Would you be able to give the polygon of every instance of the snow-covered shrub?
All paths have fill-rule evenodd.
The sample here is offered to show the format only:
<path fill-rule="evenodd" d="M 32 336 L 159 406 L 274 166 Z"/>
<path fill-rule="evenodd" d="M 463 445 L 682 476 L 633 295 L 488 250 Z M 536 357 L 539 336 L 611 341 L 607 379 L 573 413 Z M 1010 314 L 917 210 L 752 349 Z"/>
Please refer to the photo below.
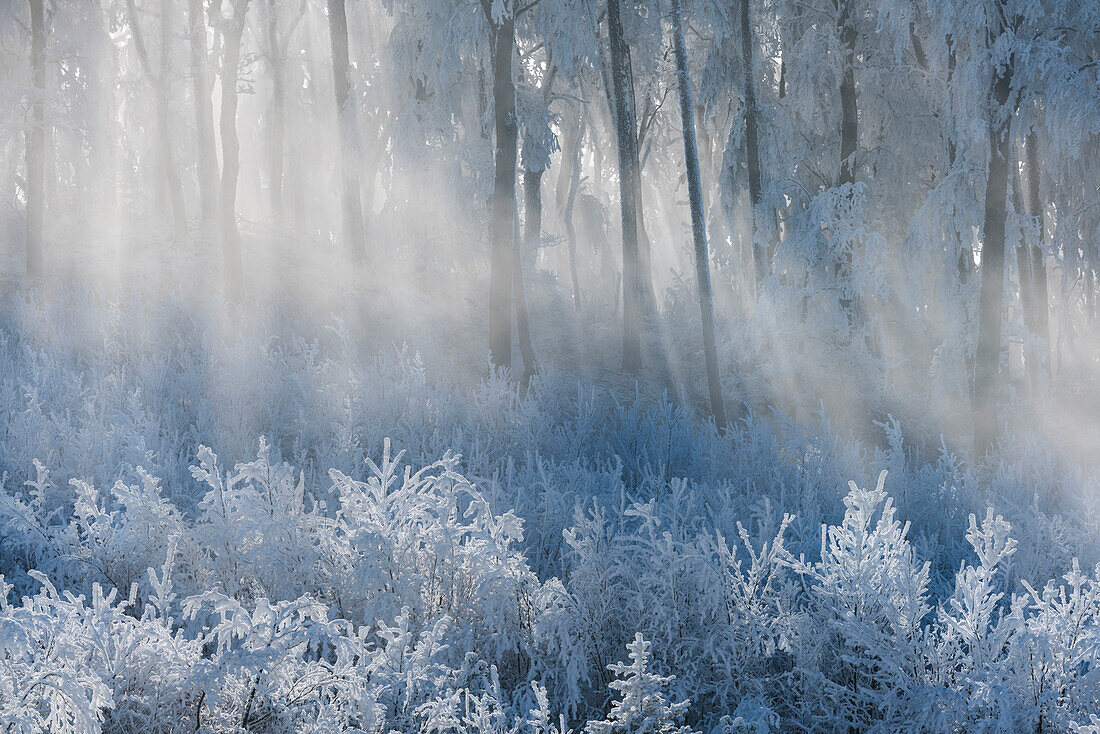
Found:
<path fill-rule="evenodd" d="M 893 502 L 883 489 L 887 473 L 881 472 L 875 490 L 860 489 L 853 481 L 844 502 L 846 509 L 842 524 L 822 527 L 820 558 L 815 563 L 792 559 L 792 567 L 811 581 L 810 627 L 804 628 L 801 634 L 815 636 L 825 631 L 827 644 L 812 647 L 813 660 L 799 662 L 800 670 L 828 704 L 810 715 L 815 719 L 820 716 L 818 726 L 866 728 L 875 723 L 905 721 L 912 698 L 923 686 L 924 619 L 930 611 L 928 592 L 929 563 L 919 563 L 906 537 L 910 526 L 897 520 Z"/>
<path fill-rule="evenodd" d="M 452 454 L 414 473 L 408 466 L 400 476 L 402 453 L 392 456 L 386 440 L 380 465 L 368 460 L 371 475 L 364 483 L 333 469 L 331 475 L 339 507 L 329 549 L 335 556 L 334 602 L 344 617 L 364 622 L 394 619 L 404 609 L 416 631 L 445 616 L 454 622 L 452 642 L 458 652 L 473 651 L 492 656 L 508 681 L 521 682 L 532 664 L 534 629 L 538 621 L 539 605 L 550 602 L 519 548 L 523 538 L 522 520 L 511 512 L 496 515 L 482 494 L 457 471 L 458 458 Z"/>
<path fill-rule="evenodd" d="M 1026 594 L 1013 598 L 1012 620 L 1014 632 L 1005 664 L 1010 674 L 1005 688 L 1023 704 L 1015 726 L 1039 732 L 1073 731 L 1090 725 L 1096 711 L 1100 711 L 1100 565 L 1089 576 L 1082 572 L 1075 558 L 1072 567 L 1064 576 L 1064 585 L 1050 580 L 1039 591 L 1024 581 Z"/>
<path fill-rule="evenodd" d="M 199 694 L 191 680 L 191 670 L 202 654 L 199 643 L 171 630 L 165 619 L 147 612 L 139 618 L 130 613 L 134 600 L 119 599 L 115 589 L 105 594 L 99 584 L 92 585 L 90 599 L 57 590 L 42 573 L 31 571 L 43 588 L 17 606 L 6 601 L 10 587 L 0 584 L 0 719 L 8 731 L 33 732 L 176 731 L 180 721 L 189 719 Z"/>
<path fill-rule="evenodd" d="M 677 671 L 676 694 L 692 697 L 707 719 L 717 720 L 722 712 L 733 710 L 741 699 L 765 695 L 789 664 L 789 642 L 795 612 L 785 559 L 784 535 L 792 518 L 758 517 L 760 530 L 754 539 L 739 521 L 729 528 L 739 540 L 728 543 L 723 522 L 727 515 L 717 497 L 713 506 L 686 482 L 672 481 L 660 498 L 631 504 L 614 514 L 597 503 L 576 511 L 574 526 L 567 530 L 570 570 L 567 582 L 577 613 L 573 630 L 581 649 L 587 652 L 594 685 L 608 682 L 598 673 L 631 638 L 630 625 L 654 642 L 653 656 L 665 669 Z"/>
<path fill-rule="evenodd" d="M 199 514 L 194 531 L 195 540 L 205 553 L 209 576 L 205 585 L 246 601 L 261 598 L 292 600 L 309 593 L 320 593 L 329 585 L 331 576 L 322 554 L 326 536 L 334 531 L 333 523 L 326 518 L 314 498 L 307 497 L 304 476 L 287 463 L 275 460 L 270 445 L 261 436 L 256 460 L 237 465 L 233 471 L 223 473 L 212 450 L 204 446 L 198 448 L 199 465 L 190 467 L 193 477 L 207 486 L 208 490 L 197 507 Z"/>
<path fill-rule="evenodd" d="M 24 598 L 23 605 L 13 606 L 7 602 L 10 585 L 0 583 L 0 636 L 0 720 L 6 730 L 30 734 L 35 732 L 68 730 L 97 733 L 101 731 L 104 711 L 113 705 L 110 689 L 88 664 L 91 643 L 80 623 L 73 599 L 63 599 L 43 575 L 33 572 L 46 589 L 38 595 Z M 110 605 L 110 601 L 98 597 L 96 606 Z"/>
<path fill-rule="evenodd" d="M 138 483 L 131 485 L 119 480 L 105 497 L 89 482 L 74 479 L 69 482 L 72 491 L 71 500 L 58 507 L 44 500 L 49 483 L 48 472 L 38 463 L 38 478 L 30 484 L 25 498 L 7 494 L 0 498 L 0 517 L 6 528 L 5 539 L 18 549 L 17 556 L 21 562 L 36 559 L 34 567 L 49 573 L 57 583 L 90 593 L 93 584 L 105 585 L 126 593 L 135 582 L 142 587 L 141 600 L 150 592 L 145 584 L 147 568 L 160 565 L 172 542 L 192 560 L 196 554 L 184 531 L 185 523 L 179 510 L 163 496 L 159 480 L 140 467 L 135 468 Z M 71 508 L 67 519 L 61 510 Z"/>
<path fill-rule="evenodd" d="M 1011 711 L 1006 709 L 1001 678 L 1005 671 L 1003 665 L 1014 622 L 1007 614 L 1007 605 L 1001 604 L 1004 597 L 1003 566 L 1016 551 L 1016 543 L 1009 535 L 1010 525 L 990 509 L 979 526 L 974 515 L 970 516 L 967 538 L 978 558 L 978 565 L 963 564 L 957 573 L 954 592 L 938 610 L 929 657 L 928 673 L 935 688 L 936 705 L 916 712 L 932 726 L 942 728 L 972 725 L 978 722 L 1010 719 Z"/>
<path fill-rule="evenodd" d="M 608 685 L 616 693 L 610 710 L 604 719 L 589 721 L 585 728 L 586 734 L 692 734 L 693 730 L 682 723 L 690 705 L 689 701 L 673 702 L 668 699 L 665 690 L 673 678 L 661 676 L 650 670 L 650 643 L 644 639 L 641 633 L 637 633 L 634 639 L 628 646 L 630 663 L 614 663 L 610 668 L 615 677 Z"/>

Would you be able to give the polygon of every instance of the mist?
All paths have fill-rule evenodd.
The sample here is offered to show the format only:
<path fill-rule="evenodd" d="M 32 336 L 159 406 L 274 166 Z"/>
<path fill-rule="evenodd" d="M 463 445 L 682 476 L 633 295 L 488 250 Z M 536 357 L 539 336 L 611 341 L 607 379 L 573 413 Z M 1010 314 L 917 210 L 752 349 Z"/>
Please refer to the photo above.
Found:
<path fill-rule="evenodd" d="M 1100 601 L 1100 554 L 1100 282 L 1100 12 L 1075 0 L 0 0 L 0 592 L 0 644 L 0 718 L 19 731 L 527 731 L 641 731 L 658 721 L 696 731 L 962 731 L 994 725 L 1052 733 L 1097 727 Z M 91 650 L 92 619 L 115 619 L 141 642 Z M 35 689 L 34 676 L 59 676 L 58 689 Z M 664 691 L 652 708 L 634 702 L 647 691 Z"/>

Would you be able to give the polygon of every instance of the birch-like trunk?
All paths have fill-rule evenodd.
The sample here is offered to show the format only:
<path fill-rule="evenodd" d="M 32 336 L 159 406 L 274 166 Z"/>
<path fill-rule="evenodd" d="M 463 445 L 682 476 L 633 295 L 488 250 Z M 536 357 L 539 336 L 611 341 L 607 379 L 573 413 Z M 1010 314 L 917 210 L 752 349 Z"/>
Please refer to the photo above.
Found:
<path fill-rule="evenodd" d="M 709 269 L 709 256 L 704 215 L 699 162 L 696 141 L 691 87 L 687 63 L 682 17 L 681 0 L 672 0 L 672 30 L 677 69 L 677 74 L 688 186 L 698 290 L 701 315 L 704 354 L 711 411 L 719 428 L 725 428 L 727 422 L 718 369 L 713 302 Z"/>

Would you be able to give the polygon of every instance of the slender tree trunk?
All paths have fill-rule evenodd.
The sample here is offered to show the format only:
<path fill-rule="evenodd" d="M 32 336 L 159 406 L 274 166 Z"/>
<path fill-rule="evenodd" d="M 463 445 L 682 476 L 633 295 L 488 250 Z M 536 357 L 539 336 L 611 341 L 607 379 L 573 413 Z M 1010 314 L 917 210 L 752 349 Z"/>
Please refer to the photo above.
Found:
<path fill-rule="evenodd" d="M 1036 350 L 1034 382 L 1039 383 L 1042 368 L 1050 363 L 1050 348 L 1049 307 L 1046 268 L 1043 256 L 1043 245 L 1045 228 L 1043 204 L 1040 195 L 1040 179 L 1041 171 L 1038 158 L 1038 143 L 1036 134 L 1033 129 L 1026 137 L 1025 143 L 1028 174 L 1029 196 L 1029 214 L 1035 221 L 1037 228 L 1037 243 L 1030 248 L 1033 307 L 1032 321 L 1035 335 L 1039 341 Z"/>
<path fill-rule="evenodd" d="M 513 259 L 513 303 L 515 314 L 518 340 L 522 359 L 524 363 L 524 370 L 521 381 L 526 385 L 536 370 L 536 361 L 530 329 L 529 312 L 523 276 L 523 258 L 516 255 Z M 529 238 L 532 234 L 531 228 L 526 228 L 526 234 Z M 518 241 L 518 233 L 514 231 L 513 237 Z"/>
<path fill-rule="evenodd" d="M 575 204 L 580 185 L 584 137 L 586 128 L 585 120 L 581 116 L 579 125 L 570 141 L 567 142 L 568 151 L 563 151 L 562 158 L 563 163 L 562 170 L 568 165 L 569 169 L 568 187 L 564 199 L 563 218 L 566 232 L 574 311 L 579 311 L 581 299 L 577 263 L 577 238 L 574 220 Z"/>
<path fill-rule="evenodd" d="M 515 186 L 518 130 L 517 131 L 515 88 L 512 70 L 514 43 L 514 20 L 509 16 L 493 29 L 493 97 L 495 128 L 495 164 L 493 198 L 493 236 L 491 257 L 489 323 L 491 360 L 497 366 L 507 368 L 511 367 L 511 328 L 513 289 L 516 268 L 515 225 Z"/>
<path fill-rule="evenodd" d="M 45 56 L 46 36 L 44 16 L 44 0 L 30 0 L 31 28 L 31 55 L 34 96 L 31 102 L 31 124 L 27 134 L 26 156 L 27 172 L 26 199 L 26 271 L 29 278 L 39 278 L 44 272 L 43 260 L 42 235 L 44 216 L 44 134 Z"/>
<path fill-rule="evenodd" d="M 527 260 L 530 264 L 537 256 L 537 252 L 541 242 L 543 213 L 542 204 L 542 188 L 541 183 L 545 171 L 524 169 L 523 174 L 523 180 L 525 200 L 524 241 L 527 252 Z"/>
<path fill-rule="evenodd" d="M 117 149 L 119 138 L 118 109 L 115 92 L 118 77 L 117 66 L 117 50 L 105 18 L 101 18 L 95 24 L 95 44 L 96 58 L 91 68 L 90 78 L 95 90 L 95 113 L 94 134 L 90 136 L 91 147 L 88 172 L 90 182 L 87 189 L 89 194 L 84 213 L 86 220 L 96 220 L 108 238 L 106 250 L 112 257 L 113 272 L 118 273 L 118 249 L 122 239 L 119 218 Z"/>
<path fill-rule="evenodd" d="M 174 225 L 174 235 L 177 245 L 184 245 L 188 239 L 188 228 L 182 184 L 172 153 L 170 125 L 169 92 L 167 68 L 169 62 L 167 45 L 170 38 L 167 15 L 171 12 L 171 5 L 168 1 L 161 9 L 161 69 L 159 73 L 154 72 L 149 56 L 134 0 L 127 0 L 126 9 L 135 49 L 140 65 L 154 92 L 156 99 L 155 116 L 157 135 L 157 161 L 169 196 Z"/>
<path fill-rule="evenodd" d="M 1028 243 L 1028 228 L 1026 224 L 1021 224 L 1015 253 L 1020 297 L 1020 305 L 1025 327 L 1028 333 L 1034 334 L 1035 328 L 1033 319 L 1035 308 L 1031 267 L 1032 263 L 1030 249 Z M 1011 174 L 1013 207 L 1021 222 L 1024 209 L 1022 191 L 1022 180 L 1018 165 L 1013 165 Z M 1035 363 L 1036 353 L 1025 344 L 1022 350 L 1025 371 L 1031 384 L 1031 392 L 1035 394 L 1037 372 Z M 1014 157 L 1013 164 L 1017 162 Z"/>
<path fill-rule="evenodd" d="M 169 79 L 171 29 L 171 23 L 174 7 L 174 0 L 161 0 L 160 17 L 161 44 L 160 53 L 161 68 L 158 86 L 160 97 L 158 120 L 158 136 L 164 170 L 166 187 L 170 198 L 176 243 L 180 245 L 185 244 L 189 239 L 185 200 L 181 176 L 173 154 L 170 124 L 171 114 L 171 90 Z"/>
<path fill-rule="evenodd" d="M 854 63 L 856 31 L 851 15 L 851 7 L 853 0 L 840 0 L 840 13 L 838 19 L 838 29 L 843 49 L 842 64 L 842 76 L 840 89 L 841 107 L 841 130 L 840 185 L 853 184 L 855 180 L 855 158 L 858 142 L 858 112 L 854 71 Z"/>
<path fill-rule="evenodd" d="M 750 0 L 740 0 L 740 17 L 742 44 L 742 64 L 744 68 L 745 127 L 748 173 L 748 184 L 750 200 L 750 239 L 753 258 L 756 287 L 759 290 L 770 269 L 764 249 L 758 238 L 757 225 L 761 200 L 761 171 L 758 136 L 758 115 L 755 85 L 755 67 L 753 57 L 753 36 L 750 18 Z"/>
<path fill-rule="evenodd" d="M 957 256 L 957 263 L 956 272 L 960 286 L 965 286 L 973 269 L 973 253 L 969 245 L 964 242 L 960 234 L 956 230 Z M 945 39 L 948 50 L 947 69 L 947 82 L 950 87 L 957 67 L 957 49 L 955 40 L 951 34 L 947 34 Z M 957 144 L 954 132 L 948 134 L 946 142 L 949 172 L 954 168 L 957 157 Z"/>
<path fill-rule="evenodd" d="M 641 138 L 638 132 L 636 110 L 637 98 L 635 90 L 631 53 L 628 45 L 624 44 L 626 72 L 629 85 L 629 96 L 634 133 L 633 156 L 631 166 L 634 189 L 634 198 L 637 221 L 638 253 L 638 276 L 643 299 L 642 307 L 645 312 L 653 312 L 656 308 L 656 296 L 652 273 L 651 254 L 651 242 L 646 229 L 642 189 L 642 167 L 640 159 Z"/>
<path fill-rule="evenodd" d="M 1001 342 L 1001 325 L 1003 304 L 1006 202 L 1010 145 L 1010 118 L 1005 107 L 1008 101 L 1012 70 L 1007 66 L 995 70 L 992 91 L 993 106 L 989 125 L 990 159 L 987 182 L 981 263 L 981 284 L 978 340 L 975 354 L 974 417 L 974 459 L 979 462 L 985 459 L 994 442 L 997 430 L 996 417 L 996 403 Z"/>
<path fill-rule="evenodd" d="M 233 297 L 238 297 L 243 287 L 243 268 L 240 235 L 236 218 L 235 205 L 239 173 L 239 142 L 236 124 L 238 101 L 238 75 L 242 37 L 249 0 L 234 0 L 232 20 L 224 21 L 223 36 L 224 55 L 221 73 L 221 97 L 220 126 L 222 146 L 222 174 L 219 195 L 219 219 L 224 261 L 226 290 Z"/>
<path fill-rule="evenodd" d="M 692 93 L 688 71 L 682 17 L 681 0 L 672 0 L 672 25 L 684 143 L 696 268 L 701 314 L 704 352 L 711 411 L 719 428 L 724 428 L 727 423 L 718 369 L 713 305 L 709 269 L 709 257 L 704 217 L 700 173 L 693 115 Z"/>
<path fill-rule="evenodd" d="M 634 374 L 642 368 L 641 346 L 641 310 L 644 299 L 644 290 L 641 282 L 639 254 L 635 169 L 637 165 L 636 134 L 637 127 L 631 95 L 628 61 L 628 48 L 624 39 L 620 16 L 620 0 L 607 0 L 610 59 L 618 150 L 623 259 L 623 369 Z"/>
<path fill-rule="evenodd" d="M 204 12 L 204 0 L 189 0 L 190 54 L 198 153 L 197 170 L 201 219 L 206 224 L 213 222 L 216 215 L 218 166 L 214 132 L 213 111 L 211 99 L 209 70 L 207 60 L 207 33 Z"/>
<path fill-rule="evenodd" d="M 841 143 L 839 184 L 852 186 L 855 182 L 856 155 L 858 143 L 858 112 L 854 71 L 856 31 L 851 13 L 853 0 L 840 0 L 837 27 L 842 46 L 842 77 L 840 87 L 841 115 Z M 836 272 L 841 280 L 851 280 L 852 256 L 849 248 L 837 264 Z M 851 322 L 853 321 L 854 299 L 848 295 L 840 299 L 841 306 Z"/>
<path fill-rule="evenodd" d="M 268 167 L 270 204 L 274 222 L 283 222 L 283 183 L 286 91 L 285 76 L 285 61 L 283 57 L 278 27 L 278 5 L 276 0 L 268 0 L 265 34 L 268 56 L 268 64 L 272 85 L 272 93 L 269 115 Z"/>
<path fill-rule="evenodd" d="M 341 147 L 342 210 L 345 248 L 354 261 L 360 262 L 364 259 L 365 247 L 358 167 L 359 157 L 358 152 L 355 101 L 350 99 L 349 56 L 349 44 L 345 4 L 344 0 L 327 0 L 334 83 Z"/>

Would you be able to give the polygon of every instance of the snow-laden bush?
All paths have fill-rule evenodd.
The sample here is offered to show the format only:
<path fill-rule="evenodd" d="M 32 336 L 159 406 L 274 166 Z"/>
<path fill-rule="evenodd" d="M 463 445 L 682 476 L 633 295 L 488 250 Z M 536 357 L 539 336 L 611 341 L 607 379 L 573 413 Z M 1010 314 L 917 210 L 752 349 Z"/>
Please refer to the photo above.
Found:
<path fill-rule="evenodd" d="M 406 467 L 400 475 L 402 453 L 391 457 L 389 441 L 385 443 L 380 465 L 368 460 L 371 477 L 361 482 L 333 469 L 333 490 L 339 505 L 334 526 L 325 542 L 334 562 L 334 602 L 345 617 L 365 621 L 393 619 L 403 608 L 409 610 L 411 624 L 420 627 L 443 616 L 453 619 L 457 637 L 452 641 L 463 651 L 477 650 L 492 656 L 508 680 L 521 681 L 531 665 L 533 637 L 544 589 L 519 550 L 523 535 L 522 521 L 512 512 L 495 514 L 486 500 L 457 470 L 458 458 L 452 454 L 416 472 Z"/>
<path fill-rule="evenodd" d="M 28 732 L 177 731 L 180 721 L 189 720 L 199 693 L 191 679 L 191 671 L 201 658 L 201 647 L 195 640 L 172 630 L 165 619 L 147 612 L 139 616 L 132 615 L 133 599 L 119 599 L 116 589 L 105 594 L 98 583 L 91 586 L 91 598 L 58 591 L 43 574 L 30 571 L 42 588 L 16 605 L 7 601 L 11 587 L 0 583 L 0 719 L 6 731 Z"/>
<path fill-rule="evenodd" d="M 922 683 L 923 621 L 929 612 L 928 589 L 929 563 L 918 561 L 907 539 L 909 525 L 898 520 L 892 500 L 883 489 L 887 472 L 881 472 L 875 490 L 860 489 L 853 481 L 844 502 L 846 509 L 841 525 L 823 527 L 819 560 L 811 564 L 799 559 L 791 563 L 811 584 L 810 618 L 827 641 L 810 649 L 818 656 L 807 668 L 811 669 L 810 690 L 817 689 L 822 699 L 833 703 L 817 714 L 819 726 L 863 729 L 875 722 L 891 722 L 899 726 L 906 714 L 906 706 Z"/>
<path fill-rule="evenodd" d="M 274 446 L 261 439 L 256 459 L 224 470 L 213 450 L 200 446 L 190 481 L 204 496 L 185 510 L 166 497 L 164 482 L 139 467 L 105 494 L 81 479 L 55 487 L 44 464 L 26 487 L 7 486 L 0 509 L 5 584 L 0 615 L 0 715 L 12 731 L 431 731 L 443 734 L 643 730 L 729 732 L 818 731 L 1087 731 L 1100 704 L 1100 568 L 1089 576 L 1069 557 L 1058 581 L 1032 575 L 1046 564 L 1022 564 L 1009 522 L 991 510 L 958 530 L 975 558 L 959 560 L 953 582 L 938 593 L 922 550 L 947 548 L 947 543 L 915 542 L 881 475 L 873 490 L 852 483 L 843 504 L 786 487 L 792 506 L 810 518 L 788 515 L 767 496 L 751 498 L 739 486 L 649 475 L 640 486 L 626 483 L 617 463 L 593 473 L 580 466 L 533 460 L 539 482 L 518 465 L 485 483 L 470 481 L 454 453 L 414 470 L 384 440 L 380 459 L 357 471 L 332 470 L 326 483 L 284 461 Z M 555 547 L 545 527 L 536 546 L 525 542 L 524 520 L 502 506 L 512 501 L 562 535 Z M 536 573 L 532 556 L 561 571 L 561 578 Z M 914 491 L 904 461 L 898 463 L 904 495 Z M 745 452 L 765 452 L 763 438 Z M 808 542 L 816 520 L 818 543 Z"/>
<path fill-rule="evenodd" d="M 705 713 L 733 710 L 741 699 L 763 694 L 788 664 L 790 635 L 795 615 L 789 573 L 784 563 L 784 536 L 792 518 L 759 517 L 761 530 L 754 539 L 739 521 L 725 529 L 712 513 L 721 508 L 706 508 L 700 496 L 686 482 L 673 481 L 662 498 L 633 503 L 615 514 L 597 503 L 576 509 L 574 525 L 566 531 L 570 570 L 566 585 L 576 604 L 575 632 L 590 659 L 587 669 L 597 671 L 595 683 L 606 684 L 608 679 L 597 672 L 608 668 L 620 648 L 638 631 L 658 644 L 652 654 L 665 669 L 677 671 L 676 694 L 691 697 Z M 733 533 L 735 540 L 727 540 L 726 531 Z"/>

